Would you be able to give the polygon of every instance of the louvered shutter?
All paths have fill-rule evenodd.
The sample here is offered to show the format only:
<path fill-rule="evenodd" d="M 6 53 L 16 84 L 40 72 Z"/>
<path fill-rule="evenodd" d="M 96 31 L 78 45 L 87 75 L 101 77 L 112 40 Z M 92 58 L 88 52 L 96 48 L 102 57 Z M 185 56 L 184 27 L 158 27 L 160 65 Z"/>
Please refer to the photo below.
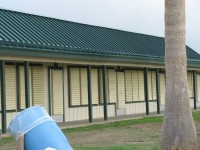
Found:
<path fill-rule="evenodd" d="M 102 69 L 99 69 L 99 82 L 100 86 L 99 84 L 100 89 L 98 90 L 100 90 L 99 92 L 100 96 L 99 94 L 100 99 L 100 103 L 103 103 L 103 76 Z"/>
<path fill-rule="evenodd" d="M 189 90 L 189 96 L 192 97 L 193 97 L 193 77 L 191 72 L 188 72 L 187 77 Z"/>
<path fill-rule="evenodd" d="M 132 93 L 133 89 L 132 91 L 132 74 L 130 70 L 126 70 L 125 73 L 125 87 L 126 97 L 126 101 L 129 102 L 133 100 Z"/>
<path fill-rule="evenodd" d="M 91 80 L 92 84 L 91 82 L 92 88 L 92 104 L 98 104 L 98 70 L 96 69 L 91 69 Z"/>
<path fill-rule="evenodd" d="M 157 100 L 156 89 L 156 72 L 154 71 L 153 70 L 151 75 L 153 76 L 151 76 L 152 80 L 152 100 Z"/>
<path fill-rule="evenodd" d="M 19 66 L 19 91 L 20 105 L 20 109 L 25 109 L 25 83 L 24 70 L 24 66 Z"/>
<path fill-rule="evenodd" d="M 52 82 L 52 100 L 53 98 L 52 103 L 52 111 L 53 115 L 63 114 L 63 81 L 62 70 L 53 70 L 52 72 L 51 70 Z"/>
<path fill-rule="evenodd" d="M 197 78 L 197 90 L 198 96 L 197 100 L 200 101 L 200 75 L 198 73 Z"/>
<path fill-rule="evenodd" d="M 87 69 L 85 68 L 81 68 L 80 71 L 80 76 L 81 80 L 80 78 L 81 84 L 81 104 L 84 105 L 88 104 L 88 92 L 87 77 Z"/>
<path fill-rule="evenodd" d="M 117 75 L 118 89 L 118 108 L 125 108 L 125 90 L 124 77 L 124 73 L 120 72 L 118 72 Z"/>
<path fill-rule="evenodd" d="M 165 74 L 164 73 L 160 73 L 160 99 L 161 105 L 165 105 L 165 84 L 166 86 L 165 79 Z"/>
<path fill-rule="evenodd" d="M 152 71 L 148 71 L 148 92 L 149 100 L 153 100 L 153 93 L 152 90 L 153 92 L 152 87 Z"/>
<path fill-rule="evenodd" d="M 39 105 L 43 106 L 44 104 L 44 80 L 43 71 L 43 67 L 39 66 L 33 66 L 32 69 L 32 97 L 33 105 Z"/>
<path fill-rule="evenodd" d="M 80 77 L 79 68 L 70 68 L 70 88 L 71 104 L 74 105 L 80 105 L 80 96 L 81 98 L 80 93 Z"/>
<path fill-rule="evenodd" d="M 5 68 L 5 76 L 6 92 L 6 109 L 9 110 L 16 109 L 16 69 L 14 65 L 6 65 Z"/>
<path fill-rule="evenodd" d="M 33 96 L 32 93 L 32 68 L 33 67 L 29 66 L 29 89 L 30 93 L 29 91 L 30 97 L 30 106 L 34 105 L 33 104 L 33 102 L 32 99 L 33 101 L 32 96 Z"/>
<path fill-rule="evenodd" d="M 144 93 L 144 72 L 142 71 L 138 71 L 138 75 L 139 85 L 139 99 L 140 101 L 144 101 L 145 100 Z"/>
<path fill-rule="evenodd" d="M 136 70 L 133 70 L 132 73 L 132 87 L 133 93 L 132 91 L 133 95 L 133 101 L 138 101 L 139 99 L 139 95 L 138 82 L 138 74 Z"/>
<path fill-rule="evenodd" d="M 107 103 L 111 102 L 110 101 L 110 100 L 109 97 L 110 99 L 109 94 L 110 94 L 109 87 L 109 70 L 107 68 L 106 73 L 106 89 Z"/>
<path fill-rule="evenodd" d="M 109 74 L 108 72 L 108 76 L 109 90 L 108 88 L 109 92 L 109 101 L 110 103 L 115 102 L 116 102 L 116 73 L 114 69 L 110 69 L 108 70 Z"/>
<path fill-rule="evenodd" d="M 104 102 L 103 95 L 103 73 L 101 68 L 99 71 L 100 88 L 100 102 L 103 103 Z M 106 74 L 106 89 L 107 101 L 109 104 L 109 81 L 108 83 L 109 79 L 109 73 L 107 69 Z"/>

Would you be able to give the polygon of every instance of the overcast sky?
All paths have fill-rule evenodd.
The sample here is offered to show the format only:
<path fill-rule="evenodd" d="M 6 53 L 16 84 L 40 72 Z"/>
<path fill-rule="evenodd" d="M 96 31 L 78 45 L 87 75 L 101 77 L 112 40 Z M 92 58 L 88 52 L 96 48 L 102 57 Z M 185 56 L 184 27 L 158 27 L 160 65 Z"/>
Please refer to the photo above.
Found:
<path fill-rule="evenodd" d="M 0 0 L 0 8 L 1 8 L 34 14 L 51 17 L 70 21 L 88 24 L 106 27 L 118 29 L 128 31 L 147 34 L 164 37 L 164 0 Z M 187 44 L 196 51 L 200 54 L 200 0 L 186 0 L 186 15 L 187 39 Z"/>

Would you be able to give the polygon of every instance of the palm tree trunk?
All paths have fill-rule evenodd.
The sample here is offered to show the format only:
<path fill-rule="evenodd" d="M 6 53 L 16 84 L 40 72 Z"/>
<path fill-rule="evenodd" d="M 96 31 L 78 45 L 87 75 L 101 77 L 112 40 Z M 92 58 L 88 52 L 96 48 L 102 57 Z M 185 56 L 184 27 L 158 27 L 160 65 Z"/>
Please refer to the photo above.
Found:
<path fill-rule="evenodd" d="M 165 0 L 165 59 L 166 81 L 166 96 L 164 120 L 162 132 L 161 149 L 170 150 L 172 149 L 197 150 L 197 139 L 196 130 L 192 116 L 191 112 L 189 92 L 188 88 L 187 77 L 187 66 L 185 34 L 185 0 Z"/>

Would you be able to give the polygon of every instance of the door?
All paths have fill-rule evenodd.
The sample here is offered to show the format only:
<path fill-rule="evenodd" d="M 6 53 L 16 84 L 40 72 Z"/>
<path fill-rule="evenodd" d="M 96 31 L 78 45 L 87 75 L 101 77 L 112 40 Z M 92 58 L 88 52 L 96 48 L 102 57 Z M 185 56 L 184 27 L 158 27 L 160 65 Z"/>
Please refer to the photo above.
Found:
<path fill-rule="evenodd" d="M 126 114 L 125 103 L 125 89 L 124 76 L 124 72 L 117 72 L 117 115 L 124 115 Z"/>
<path fill-rule="evenodd" d="M 49 72 L 49 78 L 50 83 L 49 90 L 49 112 L 52 118 L 58 122 L 63 122 L 64 120 L 64 106 L 63 108 L 64 101 L 63 103 L 64 99 L 63 84 L 63 70 L 61 69 L 50 69 Z"/>

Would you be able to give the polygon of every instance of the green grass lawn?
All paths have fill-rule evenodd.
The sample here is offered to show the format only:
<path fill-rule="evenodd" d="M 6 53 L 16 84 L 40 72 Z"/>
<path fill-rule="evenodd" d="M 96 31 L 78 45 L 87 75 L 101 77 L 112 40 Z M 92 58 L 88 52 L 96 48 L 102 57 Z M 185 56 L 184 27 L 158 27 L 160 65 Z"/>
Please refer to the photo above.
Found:
<path fill-rule="evenodd" d="M 67 137 L 74 150 L 159 150 L 160 144 L 160 130 L 163 120 L 163 116 L 159 116 L 155 117 L 146 117 L 142 118 L 123 121 L 119 121 L 103 124 L 99 124 L 91 125 L 83 127 L 63 129 L 63 132 Z M 0 150 L 15 150 L 15 140 L 11 137 L 0 137 Z M 198 137 L 198 141 L 200 142 L 200 124 L 199 126 L 200 118 L 200 111 L 196 111 L 192 113 L 196 124 Z"/>

